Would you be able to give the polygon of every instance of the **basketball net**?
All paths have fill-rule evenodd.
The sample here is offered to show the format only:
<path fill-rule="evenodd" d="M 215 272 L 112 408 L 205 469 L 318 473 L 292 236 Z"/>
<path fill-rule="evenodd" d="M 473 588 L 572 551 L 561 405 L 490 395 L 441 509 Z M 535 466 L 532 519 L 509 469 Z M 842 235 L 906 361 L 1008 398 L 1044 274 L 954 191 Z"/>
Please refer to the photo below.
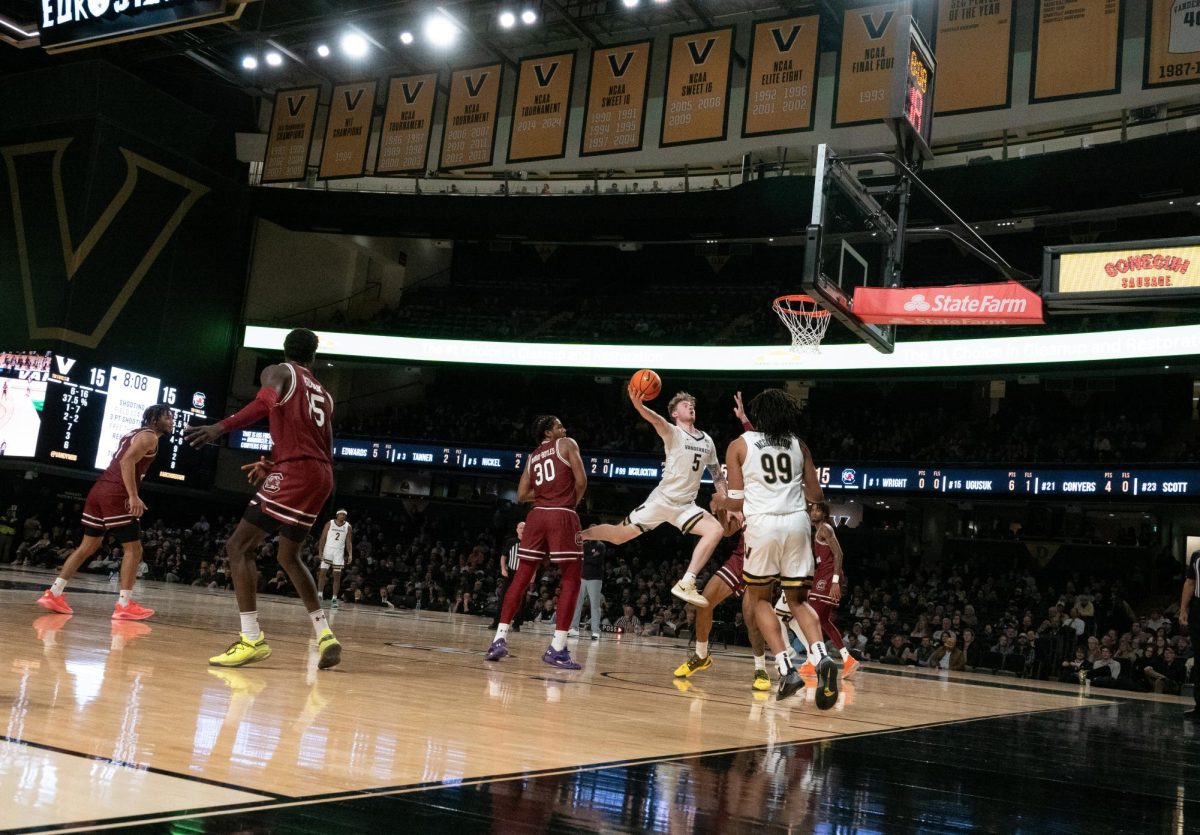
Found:
<path fill-rule="evenodd" d="M 819 347 L 828 329 L 831 317 L 829 311 L 824 309 L 811 296 L 800 294 L 780 296 L 774 300 L 772 307 L 791 335 L 791 350 L 795 353 L 819 353 Z"/>

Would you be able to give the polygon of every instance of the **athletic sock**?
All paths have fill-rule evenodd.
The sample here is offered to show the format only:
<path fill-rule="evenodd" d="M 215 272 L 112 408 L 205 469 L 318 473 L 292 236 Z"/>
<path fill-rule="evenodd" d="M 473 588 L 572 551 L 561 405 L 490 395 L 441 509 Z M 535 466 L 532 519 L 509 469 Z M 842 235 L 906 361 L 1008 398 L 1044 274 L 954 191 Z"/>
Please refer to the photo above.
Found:
<path fill-rule="evenodd" d="M 329 629 L 327 618 L 323 609 L 318 609 L 308 613 L 314 628 L 315 635 L 319 638 L 325 630 Z"/>
<path fill-rule="evenodd" d="M 695 641 L 695 653 L 699 658 L 704 659 L 708 657 L 708 641 Z"/>
<path fill-rule="evenodd" d="M 758 670 L 766 671 L 766 658 L 765 654 L 763 655 L 753 657 L 755 669 Z"/>
<path fill-rule="evenodd" d="M 132 590 L 121 589 L 119 592 L 119 596 L 118 605 L 122 607 L 127 607 L 132 600 Z"/>
<path fill-rule="evenodd" d="M 778 670 L 781 676 L 786 676 L 792 671 L 793 667 L 790 659 L 785 652 L 782 652 L 777 654 L 775 658 Z"/>
<path fill-rule="evenodd" d="M 248 639 L 252 641 L 257 640 L 261 635 L 261 631 L 258 622 L 258 615 L 257 611 L 240 613 L 241 625 L 241 633 Z"/>
<path fill-rule="evenodd" d="M 551 644 L 552 648 L 556 651 L 562 651 L 566 646 L 568 634 L 566 630 L 557 630 L 556 628 Z"/>
<path fill-rule="evenodd" d="M 843 646 L 839 651 L 841 657 L 843 661 L 847 661 L 850 657 L 849 650 Z"/>
<path fill-rule="evenodd" d="M 53 583 L 50 589 L 52 596 L 61 596 L 63 593 L 67 584 L 69 582 L 61 577 L 57 577 Z"/>
<path fill-rule="evenodd" d="M 689 571 L 684 573 L 683 582 L 685 583 L 690 582 L 694 583 L 697 577 L 696 573 Z"/>
<path fill-rule="evenodd" d="M 494 640 L 506 639 L 510 630 L 510 624 L 502 623 L 498 626 Z"/>
<path fill-rule="evenodd" d="M 808 649 L 809 661 L 815 666 L 822 660 L 828 656 L 827 649 L 823 641 L 817 641 L 810 644 Z"/>

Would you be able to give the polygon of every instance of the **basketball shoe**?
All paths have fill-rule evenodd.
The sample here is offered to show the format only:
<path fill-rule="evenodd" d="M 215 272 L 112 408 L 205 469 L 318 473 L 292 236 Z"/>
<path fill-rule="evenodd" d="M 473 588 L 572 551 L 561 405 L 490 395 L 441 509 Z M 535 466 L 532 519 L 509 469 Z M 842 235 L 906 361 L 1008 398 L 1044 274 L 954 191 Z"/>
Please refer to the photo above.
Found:
<path fill-rule="evenodd" d="M 852 656 L 850 656 L 843 662 L 842 678 L 848 680 L 855 674 L 862 665 L 859 661 Z"/>
<path fill-rule="evenodd" d="M 671 592 L 675 596 L 701 608 L 707 608 L 709 604 L 708 600 L 698 591 L 694 580 L 687 580 L 681 579 L 672 587 Z"/>
<path fill-rule="evenodd" d="M 265 640 L 265 633 L 261 633 L 257 639 L 252 641 L 246 637 L 244 633 L 239 633 L 239 639 L 232 644 L 225 652 L 209 659 L 209 665 L 224 667 L 238 667 L 267 659 L 271 654 L 271 650 Z"/>
<path fill-rule="evenodd" d="M 556 650 L 551 646 L 547 648 L 542 660 L 546 663 L 557 668 L 571 670 L 581 670 L 581 665 L 572 660 L 569 651 L 565 648 L 561 650 Z"/>
<path fill-rule="evenodd" d="M 318 669 L 329 669 L 341 662 L 341 646 L 329 628 L 323 629 L 317 642 L 319 655 Z"/>
<path fill-rule="evenodd" d="M 698 672 L 709 669 L 713 664 L 711 656 L 701 658 L 694 653 L 689 659 L 674 670 L 674 676 L 678 678 L 688 678 Z"/>
<path fill-rule="evenodd" d="M 489 661 L 497 661 L 508 655 L 507 644 L 505 638 L 498 638 L 492 642 L 486 654 L 485 659 Z"/>
<path fill-rule="evenodd" d="M 769 675 L 766 670 L 755 669 L 752 686 L 755 691 L 769 691 L 771 687 L 771 681 Z"/>
<path fill-rule="evenodd" d="M 46 589 L 42 596 L 37 600 L 37 604 L 57 614 L 62 614 L 69 615 L 73 614 L 73 610 L 67 601 L 65 592 L 61 595 L 53 595 L 49 589 Z"/>
<path fill-rule="evenodd" d="M 807 676 L 816 676 L 816 667 L 812 664 L 810 660 L 806 660 L 800 667 L 798 672 L 802 677 Z"/>
<path fill-rule="evenodd" d="M 794 668 L 791 668 L 786 675 L 781 677 L 777 694 L 777 700 L 782 700 L 790 696 L 804 688 L 804 683 L 800 676 Z"/>
<path fill-rule="evenodd" d="M 124 607 L 119 604 L 119 602 L 114 605 L 114 610 L 112 616 L 112 620 L 121 620 L 136 621 L 148 619 L 155 614 L 155 610 L 144 607 L 132 600 Z"/>
<path fill-rule="evenodd" d="M 838 677 L 841 666 L 830 657 L 825 655 L 817 665 L 817 685 L 814 700 L 818 709 L 825 710 L 832 708 L 836 704 L 838 695 Z"/>

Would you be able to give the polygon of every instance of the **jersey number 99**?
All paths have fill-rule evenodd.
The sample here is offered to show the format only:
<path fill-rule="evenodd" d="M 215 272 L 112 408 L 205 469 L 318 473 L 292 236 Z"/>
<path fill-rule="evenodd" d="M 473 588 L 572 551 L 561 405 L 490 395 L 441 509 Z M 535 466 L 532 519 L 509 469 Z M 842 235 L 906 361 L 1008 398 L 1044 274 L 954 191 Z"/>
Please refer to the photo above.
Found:
<path fill-rule="evenodd" d="M 782 483 L 790 483 L 793 478 L 792 465 L 790 456 L 785 453 L 781 453 L 775 456 L 765 452 L 761 457 L 761 464 L 764 474 L 764 482 L 768 484 L 774 484 L 778 481 Z"/>

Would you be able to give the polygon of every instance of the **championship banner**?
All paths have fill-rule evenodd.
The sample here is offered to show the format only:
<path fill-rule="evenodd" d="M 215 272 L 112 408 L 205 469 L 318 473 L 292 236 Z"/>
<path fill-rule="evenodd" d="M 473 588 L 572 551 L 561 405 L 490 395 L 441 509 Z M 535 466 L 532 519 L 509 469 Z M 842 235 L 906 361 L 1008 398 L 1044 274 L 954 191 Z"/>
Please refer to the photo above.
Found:
<path fill-rule="evenodd" d="M 390 174 L 426 171 L 438 79 L 436 72 L 419 75 L 396 77 L 389 79 L 385 109 L 378 141 L 375 168 L 375 174 Z"/>
<path fill-rule="evenodd" d="M 648 88 L 652 41 L 641 41 L 592 50 L 591 63 L 580 152 L 580 157 L 642 150 Z"/>
<path fill-rule="evenodd" d="M 1118 250 L 1078 253 L 1063 253 L 1057 268 L 1057 281 L 1054 289 L 1058 293 L 1120 293 L 1129 291 L 1200 287 L 1200 245 L 1148 248 L 1140 251 Z"/>
<path fill-rule="evenodd" d="M 1033 67 L 1030 100 L 1035 103 L 1067 98 L 1116 93 L 1120 91 L 1120 75 L 1122 0 L 1039 0 L 1035 18 Z"/>
<path fill-rule="evenodd" d="M 1147 0 L 1146 55 L 1143 87 L 1148 88 L 1200 83 L 1200 0 Z"/>
<path fill-rule="evenodd" d="M 756 22 L 753 29 L 747 80 L 742 137 L 777 134 L 811 129 L 816 80 L 819 15 Z"/>
<path fill-rule="evenodd" d="M 510 163 L 565 157 L 566 135 L 574 78 L 575 52 L 564 52 L 521 60 L 510 128 L 510 140 L 507 158 Z"/>
<path fill-rule="evenodd" d="M 1011 100 L 1011 60 L 1015 23 L 1012 0 L 938 0 L 933 49 L 937 57 L 937 81 L 935 95 L 935 114 L 960 113 L 1009 107 Z"/>
<path fill-rule="evenodd" d="M 909 3 L 888 3 L 845 10 L 835 101 L 834 127 L 839 127 L 881 121 L 887 116 L 896 58 L 894 50 L 897 21 L 910 14 Z"/>
<path fill-rule="evenodd" d="M 660 145 L 664 147 L 725 140 L 732 65 L 731 60 L 734 26 L 721 29 L 672 36 L 666 82 L 663 98 L 663 116 Z"/>
<path fill-rule="evenodd" d="M 316 86 L 281 90 L 276 95 L 263 166 L 261 183 L 299 181 L 304 179 L 314 131 L 314 125 L 320 88 Z"/>
<path fill-rule="evenodd" d="M 320 160 L 319 177 L 323 179 L 358 177 L 364 175 L 367 150 L 372 124 L 377 85 L 375 80 L 334 86 Z"/>
<path fill-rule="evenodd" d="M 444 121 L 441 151 L 439 165 L 442 169 L 461 168 L 490 165 L 493 160 L 495 129 L 502 75 L 502 64 L 496 63 L 467 69 L 455 70 L 451 77 L 449 103 Z"/>
<path fill-rule="evenodd" d="M 891 288 L 855 287 L 852 307 L 856 316 L 870 324 L 939 325 L 992 325 L 1040 323 L 1044 321 L 1041 297 L 1016 282 L 986 284 L 955 285 L 942 287 Z"/>

